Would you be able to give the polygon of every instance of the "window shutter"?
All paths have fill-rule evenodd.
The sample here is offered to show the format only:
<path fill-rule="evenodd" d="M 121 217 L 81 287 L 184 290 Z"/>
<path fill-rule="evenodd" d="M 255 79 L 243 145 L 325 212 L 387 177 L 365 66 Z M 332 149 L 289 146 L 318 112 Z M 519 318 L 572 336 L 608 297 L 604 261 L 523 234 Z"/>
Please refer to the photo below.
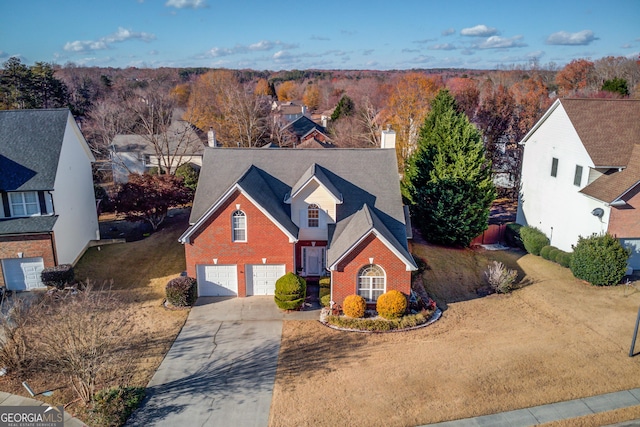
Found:
<path fill-rule="evenodd" d="M 300 228 L 306 228 L 308 227 L 307 216 L 307 210 L 305 209 L 300 209 Z"/>

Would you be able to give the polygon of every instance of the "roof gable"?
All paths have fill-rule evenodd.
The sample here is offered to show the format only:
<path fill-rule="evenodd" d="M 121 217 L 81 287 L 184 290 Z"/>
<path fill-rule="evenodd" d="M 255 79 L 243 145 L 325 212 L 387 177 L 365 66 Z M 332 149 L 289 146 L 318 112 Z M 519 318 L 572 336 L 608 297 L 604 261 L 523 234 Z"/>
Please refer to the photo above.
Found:
<path fill-rule="evenodd" d="M 308 134 L 314 130 L 316 130 L 324 134 L 326 130 L 321 126 L 316 123 L 309 118 L 305 116 L 301 116 L 283 128 L 293 133 L 298 137 L 302 137 Z"/>
<path fill-rule="evenodd" d="M 343 202 L 343 197 L 323 171 L 322 168 L 315 163 L 313 163 L 305 172 L 292 188 L 290 195 L 286 202 L 289 203 L 295 197 L 311 182 L 315 180 L 320 186 L 324 188 L 327 193 L 339 204 Z"/>
<path fill-rule="evenodd" d="M 640 183 L 640 144 L 636 144 L 633 149 L 628 161 L 628 167 L 620 171 L 612 171 L 603 175 L 581 190 L 580 192 L 584 194 L 602 201 L 606 203 L 612 203 L 622 198 L 627 192 Z"/>
<path fill-rule="evenodd" d="M 9 191 L 25 191 L 48 190 L 53 189 L 60 155 L 70 113 L 68 109 L 44 109 L 42 110 L 22 110 L 0 111 L 0 190 Z"/>
<path fill-rule="evenodd" d="M 592 99 L 561 99 L 560 102 L 570 119 L 584 146 L 596 167 L 624 167 L 628 164 L 634 145 L 640 142 L 640 100 Z"/>
<path fill-rule="evenodd" d="M 406 264 L 408 270 L 413 270 L 417 269 L 415 262 L 404 245 L 401 244 L 396 238 L 387 228 L 383 222 L 366 203 L 360 210 L 337 226 L 334 234 L 334 238 L 330 244 L 327 253 L 327 264 L 332 270 L 346 256 L 350 253 L 368 236 L 373 233 L 394 253 Z"/>

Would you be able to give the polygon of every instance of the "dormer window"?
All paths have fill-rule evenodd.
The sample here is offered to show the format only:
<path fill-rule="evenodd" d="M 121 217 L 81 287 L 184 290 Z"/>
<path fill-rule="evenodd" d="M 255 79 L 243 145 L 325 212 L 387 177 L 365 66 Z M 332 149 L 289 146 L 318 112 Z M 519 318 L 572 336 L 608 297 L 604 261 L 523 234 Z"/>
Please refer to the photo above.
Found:
<path fill-rule="evenodd" d="M 232 218 L 232 238 L 234 242 L 247 242 L 246 223 L 246 216 L 244 212 L 238 210 L 233 213 Z"/>
<path fill-rule="evenodd" d="M 40 204 L 38 198 L 37 192 L 17 192 L 13 193 L 8 193 L 9 196 L 11 217 L 23 217 L 40 215 Z"/>
<path fill-rule="evenodd" d="M 319 206 L 315 204 L 310 204 L 308 207 L 308 216 L 307 214 L 308 226 L 310 228 L 315 228 L 319 227 Z"/>

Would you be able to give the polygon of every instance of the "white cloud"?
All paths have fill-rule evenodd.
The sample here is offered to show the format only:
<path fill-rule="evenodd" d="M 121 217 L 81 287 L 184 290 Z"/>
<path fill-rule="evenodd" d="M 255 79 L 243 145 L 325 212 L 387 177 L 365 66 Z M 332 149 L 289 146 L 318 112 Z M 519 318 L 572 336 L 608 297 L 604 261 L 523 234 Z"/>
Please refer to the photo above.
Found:
<path fill-rule="evenodd" d="M 594 34 L 592 30 L 585 30 L 574 33 L 568 33 L 570 32 L 560 31 L 552 34 L 546 39 L 546 44 L 553 45 L 587 45 L 597 39 Z"/>
<path fill-rule="evenodd" d="M 0 51 L 0 58 L 8 58 L 9 56 L 10 55 L 6 52 L 2 51 Z"/>
<path fill-rule="evenodd" d="M 374 51 L 374 49 L 367 49 L 362 52 L 363 57 L 364 56 L 367 56 L 372 54 Z"/>
<path fill-rule="evenodd" d="M 119 27 L 117 31 L 114 33 L 101 39 L 102 40 L 107 43 L 120 42 L 132 39 L 137 39 L 145 41 L 149 41 L 153 40 L 157 37 L 153 34 L 142 32 L 134 32 L 128 29 L 122 28 L 124 27 Z"/>
<path fill-rule="evenodd" d="M 475 46 L 473 46 L 482 49 L 501 49 L 517 47 L 524 47 L 528 45 L 522 41 L 522 36 L 520 35 L 509 38 L 505 38 L 498 36 L 492 36 L 488 38 L 483 42 Z"/>
<path fill-rule="evenodd" d="M 170 7 L 174 7 L 180 9 L 196 9 L 208 7 L 206 0 L 167 0 L 164 6 Z"/>
<path fill-rule="evenodd" d="M 328 37 L 320 36 L 317 35 L 313 35 L 309 38 L 312 40 L 323 41 L 327 41 L 332 40 Z"/>
<path fill-rule="evenodd" d="M 428 43 L 431 42 L 438 40 L 436 39 L 429 38 L 425 39 L 417 40 L 413 41 L 413 43 L 422 44 Z"/>
<path fill-rule="evenodd" d="M 132 40 L 140 40 L 148 42 L 156 38 L 155 34 L 140 32 L 135 32 L 120 26 L 117 31 L 111 34 L 96 40 L 79 40 L 65 43 L 63 48 L 65 51 L 78 53 L 109 49 L 111 44 Z"/>
<path fill-rule="evenodd" d="M 215 47 L 210 50 L 204 55 L 210 57 L 219 57 L 240 54 L 257 51 L 267 51 L 272 50 L 278 47 L 282 50 L 289 49 L 294 49 L 299 46 L 296 44 L 291 44 L 278 41 L 262 40 L 258 42 L 250 45 L 237 45 L 232 48 L 225 48 Z"/>
<path fill-rule="evenodd" d="M 440 35 L 447 36 L 455 34 L 456 30 L 452 27 L 442 31 Z"/>
<path fill-rule="evenodd" d="M 488 27 L 485 25 L 479 25 L 469 28 L 465 28 L 460 31 L 460 34 L 464 36 L 479 37 L 487 37 L 492 36 L 498 33 L 497 28 Z"/>
<path fill-rule="evenodd" d="M 430 50 L 453 50 L 458 49 L 453 44 L 447 43 L 443 43 L 445 44 L 438 44 L 432 45 L 427 48 Z"/>

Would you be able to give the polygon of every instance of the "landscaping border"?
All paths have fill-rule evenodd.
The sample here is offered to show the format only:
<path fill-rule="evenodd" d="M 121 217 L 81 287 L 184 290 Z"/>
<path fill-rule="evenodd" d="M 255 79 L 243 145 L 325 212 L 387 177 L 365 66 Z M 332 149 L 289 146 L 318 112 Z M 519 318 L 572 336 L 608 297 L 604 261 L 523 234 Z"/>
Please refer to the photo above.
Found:
<path fill-rule="evenodd" d="M 440 308 L 436 308 L 433 314 L 428 321 L 420 325 L 415 326 L 408 328 L 398 329 L 394 329 L 386 331 L 371 331 L 339 327 L 322 320 L 324 316 L 328 315 L 328 311 L 323 308 L 321 312 L 321 317 L 318 321 L 325 326 L 332 329 L 347 332 L 353 332 L 375 334 L 388 333 L 403 332 L 410 331 L 422 328 L 428 326 L 432 324 L 441 318 L 443 312 Z"/>

